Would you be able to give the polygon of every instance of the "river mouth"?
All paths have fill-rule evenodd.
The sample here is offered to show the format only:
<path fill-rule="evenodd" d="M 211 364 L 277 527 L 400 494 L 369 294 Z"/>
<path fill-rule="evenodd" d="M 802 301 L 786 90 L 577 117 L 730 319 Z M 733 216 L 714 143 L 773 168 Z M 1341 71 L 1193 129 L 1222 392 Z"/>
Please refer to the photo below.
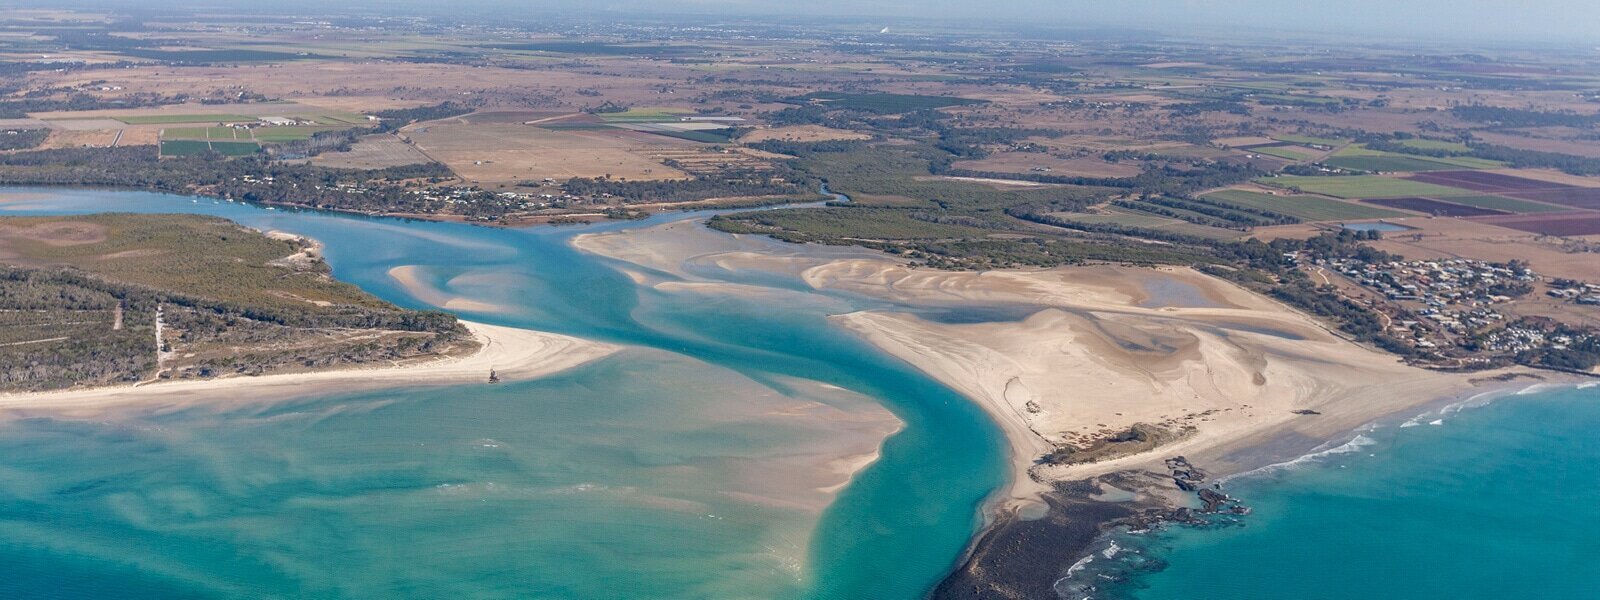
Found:
<path fill-rule="evenodd" d="M 852 298 L 810 293 L 792 276 L 724 268 L 695 270 L 694 277 L 755 292 L 741 295 L 703 286 L 644 286 L 609 262 L 570 246 L 574 235 L 652 225 L 700 215 L 660 215 L 644 222 L 518 230 L 281 210 L 153 193 L 30 189 L 2 191 L 30 200 L 0 205 L 2 214 L 75 214 L 107 211 L 208 214 L 321 240 L 335 276 L 405 307 L 447 309 L 474 320 L 595 339 L 633 348 L 599 362 L 526 384 L 390 391 L 259 403 L 232 397 L 180 406 L 125 408 L 89 416 L 25 410 L 3 420 L 17 468 L 0 480 L 1 561 L 31 569 L 4 589 L 22 596 L 62 582 L 54 573 L 73 573 L 87 590 L 130 589 L 132 597 L 213 597 L 259 595 L 632 597 L 919 598 L 949 570 L 980 523 L 979 506 L 1006 479 L 1001 436 L 982 412 L 948 389 L 828 323 L 827 316 L 852 309 Z M 55 521 L 41 525 L 28 518 L 46 498 Z M 159 550 L 157 558 L 135 559 L 126 540 Z"/>

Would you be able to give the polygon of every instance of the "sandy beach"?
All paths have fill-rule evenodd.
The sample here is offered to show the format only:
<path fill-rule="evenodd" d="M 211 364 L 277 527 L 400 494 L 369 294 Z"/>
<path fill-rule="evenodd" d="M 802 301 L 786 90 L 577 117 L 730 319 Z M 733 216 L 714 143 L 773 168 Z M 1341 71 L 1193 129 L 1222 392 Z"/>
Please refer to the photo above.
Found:
<path fill-rule="evenodd" d="M 784 246 L 772 253 L 767 241 L 710 232 L 694 222 L 677 222 L 637 231 L 581 236 L 574 242 L 580 248 L 629 263 L 637 278 L 684 277 L 696 268 L 747 269 L 797 276 L 812 289 L 878 298 L 904 308 L 837 314 L 832 321 L 979 403 L 1005 431 L 1013 459 L 1013 486 L 1004 505 L 1028 505 L 1054 484 L 1118 471 L 1157 468 L 1163 458 L 1183 454 L 1219 476 L 1294 457 L 1370 421 L 1482 389 L 1473 382 L 1496 373 L 1469 375 L 1443 373 L 1406 366 L 1395 357 L 1349 342 L 1310 317 L 1229 283 L 1188 269 L 1103 266 L 962 272 L 910 268 L 889 257 L 810 246 Z M 996 310 L 1026 318 L 1013 321 L 990 317 L 946 322 L 925 317 L 926 313 Z M 1137 427 L 1160 433 L 1148 446 L 1108 446 L 1106 442 Z M 1058 464 L 1042 464 L 1041 459 L 1063 448 L 1087 453 Z M 690 286 L 667 281 L 656 285 L 670 288 Z"/>
<path fill-rule="evenodd" d="M 622 349 L 618 346 L 543 332 L 462 321 L 481 345 L 479 349 L 470 355 L 426 360 L 409 363 L 314 372 L 159 382 L 136 386 L 119 386 L 49 392 L 0 395 L 0 409 L 48 409 L 54 411 L 92 410 L 124 404 L 173 405 L 224 400 L 280 398 L 397 387 L 484 383 L 492 368 L 505 381 L 534 379 L 598 360 Z"/>
<path fill-rule="evenodd" d="M 1038 482 L 1077 480 L 1113 471 L 1153 467 L 1166 457 L 1184 453 L 1218 474 L 1253 468 L 1268 457 L 1238 452 L 1272 438 L 1297 437 L 1313 444 L 1377 418 L 1473 389 L 1467 376 L 1426 371 L 1335 336 L 1310 318 L 1223 282 L 1184 268 L 1164 270 L 1093 267 L 975 273 L 914 270 L 891 264 L 855 261 L 825 264 L 806 272 L 806 281 L 821 289 L 843 289 L 907 302 L 954 307 L 1006 305 L 1033 307 L 1029 317 L 1015 322 L 941 323 L 898 312 L 862 312 L 835 317 L 836 322 L 984 405 L 1011 437 L 1018 478 L 1012 495 L 1021 498 L 1038 489 Z M 1086 450 L 1137 425 L 1152 425 L 1170 436 L 1157 445 L 1059 464 L 1035 464 L 1055 448 Z"/>

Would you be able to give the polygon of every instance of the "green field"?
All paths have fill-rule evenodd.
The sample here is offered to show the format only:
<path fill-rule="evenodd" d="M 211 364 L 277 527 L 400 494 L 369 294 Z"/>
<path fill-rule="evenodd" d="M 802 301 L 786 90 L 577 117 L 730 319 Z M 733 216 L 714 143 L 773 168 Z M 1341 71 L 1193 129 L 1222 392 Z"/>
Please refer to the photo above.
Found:
<path fill-rule="evenodd" d="M 240 130 L 230 127 L 182 127 L 162 129 L 161 136 L 162 140 L 235 140 L 240 139 L 249 140 L 250 132 L 246 130 Z"/>
<path fill-rule="evenodd" d="M 202 154 L 208 151 L 214 151 L 225 156 L 244 156 L 260 152 L 261 148 L 256 142 L 244 141 L 169 140 L 163 140 L 160 145 L 160 152 L 162 156 L 188 156 Z"/>
<path fill-rule="evenodd" d="M 1311 144 L 1335 147 L 1348 143 L 1350 140 L 1289 134 L 1270 136 L 1275 140 L 1297 144 Z"/>
<path fill-rule="evenodd" d="M 117 116 L 112 119 L 131 125 L 155 124 L 228 123 L 254 122 L 259 119 L 256 117 L 231 114 L 183 114 L 175 115 Z"/>
<path fill-rule="evenodd" d="M 1295 146 L 1270 146 L 1266 147 L 1257 147 L 1251 148 L 1247 151 L 1254 153 L 1297 161 L 1306 160 L 1316 156 L 1312 150 Z"/>
<path fill-rule="evenodd" d="M 842 108 L 884 114 L 890 114 L 965 105 L 980 104 L 986 101 L 956 97 L 879 93 L 852 94 L 833 92 L 816 92 L 800 97 L 805 101 L 821 101 L 822 105 L 832 108 Z"/>
<path fill-rule="evenodd" d="M 1416 196 L 1454 196 L 1471 194 L 1465 190 L 1392 177 L 1367 175 L 1363 176 L 1283 176 L 1258 178 L 1257 183 L 1284 188 L 1297 188 L 1305 192 L 1344 198 L 1374 198 Z"/>
<path fill-rule="evenodd" d="M 700 46 L 655 44 L 631 45 L 581 41 L 549 41 L 539 42 L 488 45 L 483 47 L 499 50 L 515 52 L 533 52 L 599 56 L 663 56 L 701 52 L 706 49 Z"/>
<path fill-rule="evenodd" d="M 1241 190 L 1225 190 L 1200 196 L 1204 199 L 1266 210 L 1299 218 L 1308 221 L 1322 221 L 1396 217 L 1407 216 L 1403 213 L 1384 208 L 1345 202 L 1314 196 L 1278 196 Z"/>
<path fill-rule="evenodd" d="M 363 115 L 352 113 L 327 113 L 300 118 L 311 120 L 322 125 L 355 125 L 366 126 L 372 123 Z"/>
<path fill-rule="evenodd" d="M 1270 92 L 1280 92 L 1289 91 L 1295 88 L 1293 82 L 1285 81 L 1265 81 L 1244 83 L 1240 82 L 1217 81 L 1210 84 L 1215 87 L 1221 88 Z"/>
<path fill-rule="evenodd" d="M 664 108 L 631 108 L 626 111 L 613 113 L 602 113 L 594 115 L 607 122 L 634 122 L 638 123 L 661 122 L 676 122 L 689 113 L 680 109 Z"/>
<path fill-rule="evenodd" d="M 1466 144 L 1438 140 L 1416 139 L 1408 139 L 1398 142 L 1402 145 L 1414 148 L 1429 150 L 1442 150 L 1452 152 L 1467 152 L 1471 150 Z"/>
<path fill-rule="evenodd" d="M 1439 170 L 1496 168 L 1503 167 L 1504 163 L 1468 157 L 1446 157 L 1442 158 L 1426 157 L 1372 150 L 1359 145 L 1347 147 L 1323 162 L 1330 166 L 1345 169 L 1371 171 L 1400 172 L 1409 172 Z"/>
<path fill-rule="evenodd" d="M 1056 217 L 1089 224 L 1111 224 L 1129 227 L 1159 230 L 1214 239 L 1233 239 L 1242 236 L 1242 232 L 1202 225 L 1163 216 L 1118 209 L 1114 209 L 1108 214 L 1058 213 L 1052 213 Z"/>
<path fill-rule="evenodd" d="M 1262 104 L 1269 105 L 1323 106 L 1341 104 L 1341 99 L 1319 96 L 1280 94 L 1258 94 L 1253 97 Z"/>
<path fill-rule="evenodd" d="M 1499 161 L 1464 156 L 1462 157 L 1447 157 L 1439 158 L 1429 157 L 1426 159 L 1436 162 L 1457 167 L 1469 169 L 1495 169 L 1508 167 L 1507 163 Z"/>
<path fill-rule="evenodd" d="M 286 126 L 258 127 L 251 129 L 238 129 L 231 127 L 180 127 L 163 129 L 161 135 L 163 141 L 174 140 L 201 140 L 250 141 L 266 143 L 298 141 L 310 138 L 318 132 L 344 130 L 351 129 L 348 125 L 319 126 Z"/>
<path fill-rule="evenodd" d="M 280 142 L 304 140 L 319 132 L 349 129 L 343 126 L 275 126 L 271 127 L 260 127 L 252 130 L 254 139 L 261 142 Z"/>
<path fill-rule="evenodd" d="M 1392 172 L 1412 172 L 1456 169 L 1460 167 L 1422 158 L 1403 155 L 1392 155 L 1390 156 L 1337 156 L 1321 161 L 1327 166 L 1356 171 Z"/>
<path fill-rule="evenodd" d="M 324 57 L 307 54 L 241 49 L 176 50 L 172 51 L 156 49 L 139 48 L 119 51 L 123 55 L 131 57 L 180 63 L 200 64 L 244 62 L 280 62 Z"/>

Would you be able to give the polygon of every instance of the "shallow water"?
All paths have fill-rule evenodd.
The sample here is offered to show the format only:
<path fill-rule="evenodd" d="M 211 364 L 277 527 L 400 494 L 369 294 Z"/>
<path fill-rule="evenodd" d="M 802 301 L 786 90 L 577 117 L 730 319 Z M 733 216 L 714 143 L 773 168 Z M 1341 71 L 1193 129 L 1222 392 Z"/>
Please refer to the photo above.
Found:
<path fill-rule="evenodd" d="M 0 595 L 46 597 L 471 597 L 916 598 L 950 567 L 979 523 L 978 507 L 1006 474 L 1001 434 L 974 404 L 828 324 L 825 316 L 860 308 L 851 298 L 804 293 L 792 279 L 722 271 L 705 275 L 767 290 L 753 296 L 666 291 L 637 286 L 608 262 L 576 251 L 566 242 L 577 232 L 645 226 L 684 215 L 582 228 L 512 230 L 277 210 L 155 194 L 73 190 L 4 190 L 24 199 L 0 204 L 0 213 L 189 212 L 223 216 L 262 230 L 278 229 L 318 238 L 336 276 L 405 307 L 431 308 L 388 276 L 391 268 L 409 265 L 437 297 L 471 300 L 465 317 L 627 344 L 641 348 L 536 382 L 343 395 L 265 404 L 233 398 L 160 410 L 123 408 L 90 417 L 41 413 L 0 420 L 0 573 Z M 883 444 L 881 459 L 863 471 L 819 514 L 806 480 L 834 447 L 860 438 L 882 406 L 905 424 Z"/>
<path fill-rule="evenodd" d="M 1210 299 L 1205 292 L 1192 283 L 1173 277 L 1149 277 L 1141 279 L 1141 284 L 1149 298 L 1138 306 L 1149 308 L 1217 308 L 1227 306 Z"/>
<path fill-rule="evenodd" d="M 1354 442 L 1318 457 L 1231 481 L 1227 490 L 1255 509 L 1242 523 L 1207 529 L 1175 528 L 1156 535 L 1121 536 L 1121 551 L 1093 568 L 1117 567 L 1101 573 L 1127 575 L 1130 565 L 1141 571 L 1119 585 L 1106 586 L 1093 597 L 1155 599 L 1186 598 L 1268 599 L 1425 598 L 1477 599 L 1594 597 L 1600 586 L 1600 437 L 1600 388 L 1563 388 L 1507 397 L 1483 406 L 1441 411 L 1365 432 Z"/>

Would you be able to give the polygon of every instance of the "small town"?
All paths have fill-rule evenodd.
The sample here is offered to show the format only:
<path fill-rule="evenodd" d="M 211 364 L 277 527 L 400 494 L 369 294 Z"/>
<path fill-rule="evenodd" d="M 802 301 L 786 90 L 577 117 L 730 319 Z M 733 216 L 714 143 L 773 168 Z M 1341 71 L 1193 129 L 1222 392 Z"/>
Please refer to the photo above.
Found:
<path fill-rule="evenodd" d="M 1371 293 L 1366 302 L 1384 320 L 1387 333 L 1418 350 L 1418 357 L 1435 365 L 1465 368 L 1486 368 L 1510 364 L 1534 353 L 1568 350 L 1600 339 L 1592 327 L 1574 328 L 1545 317 L 1520 313 L 1518 304 L 1537 300 L 1535 288 L 1546 287 L 1545 296 L 1559 302 L 1589 305 L 1600 305 L 1600 284 L 1557 278 L 1546 279 L 1520 262 L 1502 263 L 1465 259 L 1366 262 L 1358 258 L 1331 258 L 1314 261 L 1317 266 L 1336 272 Z"/>

